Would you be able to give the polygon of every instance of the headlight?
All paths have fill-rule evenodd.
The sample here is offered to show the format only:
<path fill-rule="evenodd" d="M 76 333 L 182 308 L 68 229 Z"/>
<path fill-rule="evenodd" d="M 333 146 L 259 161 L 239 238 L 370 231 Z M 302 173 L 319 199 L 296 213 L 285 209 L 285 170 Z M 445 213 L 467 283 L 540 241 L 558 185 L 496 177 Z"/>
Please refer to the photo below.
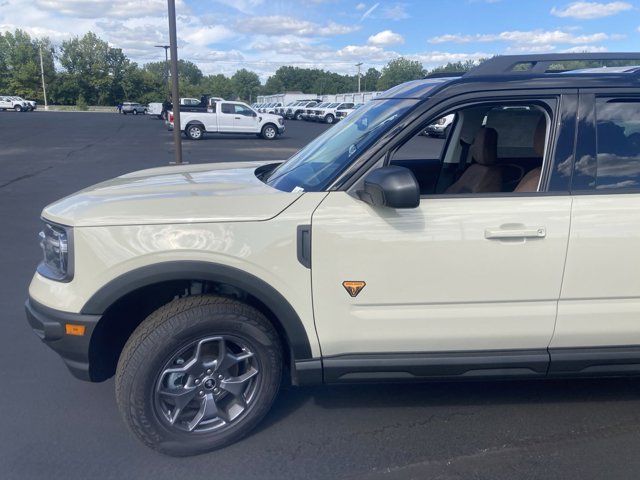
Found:
<path fill-rule="evenodd" d="M 72 232 L 71 228 L 53 224 L 45 223 L 43 230 L 39 233 L 40 239 L 40 243 L 43 253 L 43 260 L 38 267 L 38 271 L 41 275 L 54 280 L 66 282 L 70 281 L 73 275 L 73 271 L 70 259 L 72 259 L 70 252 L 72 244 Z"/>
<path fill-rule="evenodd" d="M 280 125 L 284 125 L 284 120 L 280 117 L 279 119 L 278 117 L 278 122 Z"/>

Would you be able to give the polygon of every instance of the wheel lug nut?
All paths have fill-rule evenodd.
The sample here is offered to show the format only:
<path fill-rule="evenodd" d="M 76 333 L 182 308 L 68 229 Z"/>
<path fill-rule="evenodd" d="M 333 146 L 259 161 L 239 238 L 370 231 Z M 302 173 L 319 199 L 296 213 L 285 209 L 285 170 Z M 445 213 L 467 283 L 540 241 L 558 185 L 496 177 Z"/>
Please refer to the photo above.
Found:
<path fill-rule="evenodd" d="M 218 377 L 219 380 L 222 380 L 224 378 L 223 375 L 219 374 Z"/>
<path fill-rule="evenodd" d="M 197 393 L 201 396 L 204 396 L 204 391 L 200 390 L 202 391 L 200 391 Z"/>
<path fill-rule="evenodd" d="M 197 385 L 201 384 L 200 383 L 200 379 L 196 379 L 194 383 Z"/>
<path fill-rule="evenodd" d="M 212 372 L 212 370 L 211 369 L 207 369 L 206 372 L 207 374 L 211 374 Z"/>
<path fill-rule="evenodd" d="M 216 387 L 213 391 L 214 391 L 214 393 L 218 394 L 220 391 L 220 389 Z"/>

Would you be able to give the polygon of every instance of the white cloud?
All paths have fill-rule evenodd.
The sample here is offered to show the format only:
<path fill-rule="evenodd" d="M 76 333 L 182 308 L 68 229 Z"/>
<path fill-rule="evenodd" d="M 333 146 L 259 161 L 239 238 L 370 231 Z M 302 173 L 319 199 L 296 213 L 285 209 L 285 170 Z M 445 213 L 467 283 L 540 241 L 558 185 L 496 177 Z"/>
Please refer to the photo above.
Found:
<path fill-rule="evenodd" d="M 595 53 L 607 52 L 608 50 L 605 46 L 588 45 L 582 45 L 563 50 L 563 52 L 574 53 L 592 52 Z"/>
<path fill-rule="evenodd" d="M 390 30 L 384 30 L 368 38 L 368 43 L 372 45 L 383 46 L 395 45 L 404 43 L 404 39 L 403 36 Z"/>
<path fill-rule="evenodd" d="M 190 43 L 200 47 L 204 47 L 234 37 L 235 33 L 226 27 L 222 26 L 206 26 L 198 28 L 186 30 L 186 34 L 182 35 L 183 39 Z"/>
<path fill-rule="evenodd" d="M 102 17 L 123 18 L 139 15 L 167 14 L 167 3 L 163 0 L 146 0 L 142 2 L 134 0 L 35 0 L 34 4 L 37 8 L 61 15 L 82 18 L 98 18 Z M 179 0 L 177 8 L 184 8 L 182 3 Z"/>
<path fill-rule="evenodd" d="M 598 33 L 578 35 L 568 32 L 560 30 L 547 31 L 543 30 L 521 31 L 507 31 L 496 34 L 477 34 L 473 35 L 447 34 L 431 38 L 429 42 L 433 44 L 450 43 L 493 42 L 508 42 L 516 44 L 541 45 L 566 44 L 585 44 L 602 41 L 619 39 L 621 35 L 610 35 L 602 32 Z"/>
<path fill-rule="evenodd" d="M 248 14 L 252 14 L 260 10 L 264 3 L 264 0 L 216 0 L 216 4 L 217 3 L 233 8 L 243 13 Z"/>
<path fill-rule="evenodd" d="M 565 8 L 559 8 L 553 7 L 550 14 L 560 17 L 567 17 L 577 19 L 595 19 L 615 15 L 619 13 L 633 9 L 633 6 L 629 3 L 621 1 L 616 1 L 608 3 L 589 2 L 583 1 L 579 1 L 568 4 Z"/>
<path fill-rule="evenodd" d="M 401 20 L 406 19 L 410 17 L 405 8 L 405 4 L 394 4 L 396 5 L 389 6 L 384 9 L 382 16 L 389 19 L 396 20 Z"/>
<path fill-rule="evenodd" d="M 359 26 L 346 25 L 330 22 L 324 25 L 304 20 L 300 20 L 292 17 L 277 15 L 270 16 L 256 16 L 244 19 L 238 23 L 238 28 L 243 31 L 248 33 L 272 35 L 291 34 L 302 36 L 332 36 L 351 33 L 359 29 Z"/>
<path fill-rule="evenodd" d="M 356 8 L 357 11 L 361 11 L 365 9 L 366 8 L 366 4 L 362 3 L 358 3 L 355 8 Z"/>

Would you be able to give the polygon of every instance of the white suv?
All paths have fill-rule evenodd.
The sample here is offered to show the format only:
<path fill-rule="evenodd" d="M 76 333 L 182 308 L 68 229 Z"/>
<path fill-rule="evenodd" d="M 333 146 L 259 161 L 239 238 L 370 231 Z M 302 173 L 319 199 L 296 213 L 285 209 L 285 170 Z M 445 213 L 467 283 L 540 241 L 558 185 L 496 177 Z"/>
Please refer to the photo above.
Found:
<path fill-rule="evenodd" d="M 629 59 L 629 54 L 566 54 L 543 56 L 496 56 L 460 78 L 428 78 L 399 85 L 363 105 L 285 162 L 255 162 L 168 166 L 131 173 L 90 187 L 47 206 L 42 213 L 44 226 L 40 235 L 43 257 L 29 288 L 27 319 L 40 338 L 60 354 L 73 374 L 85 380 L 101 381 L 115 374 L 116 398 L 124 420 L 143 443 L 164 453 L 188 456 L 235 442 L 254 428 L 268 411 L 282 383 L 305 384 L 381 381 L 629 375 L 640 375 L 640 190 L 640 70 L 546 73 L 549 67 L 568 60 Z M 447 115 L 455 116 L 447 142 L 436 142 L 421 135 L 426 126 Z"/>
<path fill-rule="evenodd" d="M 0 96 L 0 110 L 15 110 L 16 112 L 29 111 L 30 107 L 25 100 L 19 99 L 13 96 Z"/>

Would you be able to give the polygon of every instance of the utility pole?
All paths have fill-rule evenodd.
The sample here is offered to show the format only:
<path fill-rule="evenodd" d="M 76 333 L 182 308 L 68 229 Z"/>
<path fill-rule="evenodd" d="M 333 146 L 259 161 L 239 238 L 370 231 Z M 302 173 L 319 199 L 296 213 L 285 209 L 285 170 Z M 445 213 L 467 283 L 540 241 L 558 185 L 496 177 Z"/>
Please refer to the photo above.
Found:
<path fill-rule="evenodd" d="M 170 94 L 169 81 L 169 64 L 168 51 L 170 47 L 170 45 L 155 45 L 156 48 L 163 48 L 165 51 L 165 58 L 164 75 L 166 87 L 167 94 Z"/>
<path fill-rule="evenodd" d="M 361 91 L 361 66 L 364 64 L 361 62 L 355 65 L 358 69 L 358 75 L 357 73 L 358 79 L 358 93 L 362 92 Z"/>
<path fill-rule="evenodd" d="M 42 45 L 43 44 L 39 43 L 39 55 L 40 59 L 41 75 L 42 84 L 44 100 L 45 108 L 45 110 L 48 110 L 48 104 L 47 97 L 45 80 L 44 73 L 43 61 L 42 50 Z"/>
<path fill-rule="evenodd" d="M 181 135 L 180 110 L 179 83 L 177 49 L 176 19 L 175 6 L 175 0 L 168 0 L 168 11 L 169 25 L 171 60 L 172 92 L 172 99 L 174 126 L 173 130 L 175 154 L 175 165 L 182 165 L 182 152 Z"/>

